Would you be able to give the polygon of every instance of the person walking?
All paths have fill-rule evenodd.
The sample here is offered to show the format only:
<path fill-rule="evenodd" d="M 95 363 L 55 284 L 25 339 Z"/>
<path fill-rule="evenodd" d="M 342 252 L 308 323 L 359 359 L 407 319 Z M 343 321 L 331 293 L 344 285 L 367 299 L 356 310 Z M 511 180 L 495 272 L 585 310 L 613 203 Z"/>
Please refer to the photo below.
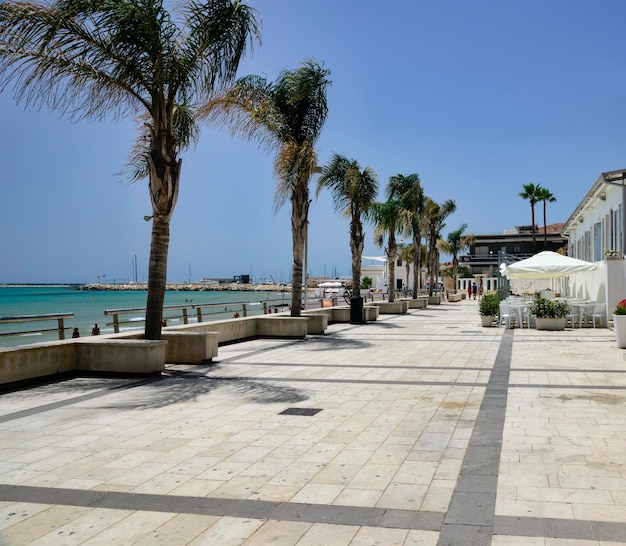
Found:
<path fill-rule="evenodd" d="M 477 287 L 476 283 L 473 283 L 472 286 L 472 291 L 473 299 L 476 300 L 477 294 Z"/>

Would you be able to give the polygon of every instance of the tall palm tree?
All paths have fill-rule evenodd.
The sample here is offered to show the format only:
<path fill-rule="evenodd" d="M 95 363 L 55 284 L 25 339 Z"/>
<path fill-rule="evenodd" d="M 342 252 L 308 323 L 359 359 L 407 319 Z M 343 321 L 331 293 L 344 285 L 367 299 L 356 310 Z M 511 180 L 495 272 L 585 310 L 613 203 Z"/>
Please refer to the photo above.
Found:
<path fill-rule="evenodd" d="M 470 244 L 472 244 L 474 237 L 472 234 L 466 234 L 465 230 L 468 224 L 464 223 L 457 229 L 449 233 L 446 240 L 440 243 L 440 247 L 442 251 L 452 255 L 453 259 L 453 269 L 454 289 L 455 293 L 457 289 L 458 273 L 458 254 L 468 248 Z"/>
<path fill-rule="evenodd" d="M 293 249 L 293 261 L 291 317 L 301 316 L 303 271 L 303 262 L 308 224 L 309 200 L 309 182 L 313 174 L 318 171 L 315 145 L 320 135 L 328 113 L 327 90 L 331 82 L 328 78 L 331 72 L 315 61 L 308 59 L 297 69 L 283 71 L 274 83 L 261 76 L 247 76 L 236 81 L 234 86 L 214 98 L 201 112 L 209 119 L 229 128 L 233 134 L 258 142 L 260 146 L 275 150 L 274 171 L 278 180 L 274 202 L 276 212 L 289 200 L 291 201 L 291 218 Z"/>
<path fill-rule="evenodd" d="M 375 226 L 374 237 L 374 242 L 378 247 L 382 247 L 386 237 L 387 241 L 385 249 L 388 271 L 389 302 L 395 301 L 395 261 L 397 256 L 398 248 L 396 237 L 399 225 L 401 208 L 398 200 L 393 199 L 389 199 L 385 202 L 380 202 L 374 203 L 371 209 L 372 218 Z"/>
<path fill-rule="evenodd" d="M 352 262 L 352 278 L 353 296 L 360 297 L 361 273 L 361 265 L 365 236 L 363 228 L 362 218 L 368 215 L 378 193 L 378 181 L 377 176 L 373 169 L 369 166 L 361 170 L 359 163 L 340 154 L 334 153 L 327 165 L 322 168 L 322 172 L 317 184 L 317 196 L 324 187 L 330 189 L 336 210 L 340 212 L 346 217 L 350 218 L 350 242 Z"/>
<path fill-rule="evenodd" d="M 159 0 L 59 0 L 48 4 L 41 2 L 4 2 L 0 4 L 0 86 L 14 85 L 17 100 L 29 106 L 48 107 L 71 119 L 97 119 L 127 115 L 140 118 L 138 141 L 130 157 L 131 180 L 148 177 L 152 212 L 152 227 L 145 334 L 148 339 L 160 339 L 166 279 L 170 221 L 177 201 L 182 160 L 179 155 L 197 139 L 198 131 L 196 106 L 206 103 L 215 89 L 232 81 L 249 42 L 260 35 L 255 11 L 238 0 L 183 1 L 176 7 L 180 17 L 176 21 Z"/>
<path fill-rule="evenodd" d="M 544 247 L 547 247 L 547 229 L 546 206 L 547 202 L 553 203 L 556 202 L 556 198 L 546 187 L 541 187 L 538 193 L 539 200 L 543 202 L 543 212 L 544 234 Z"/>
<path fill-rule="evenodd" d="M 417 298 L 420 286 L 421 252 L 421 243 L 422 235 L 421 228 L 424 212 L 425 198 L 418 174 L 415 173 L 407 175 L 398 174 L 389 178 L 388 187 L 388 196 L 399 200 L 402 211 L 402 223 L 405 233 L 411 236 L 414 249 L 413 258 L 413 298 Z"/>
<path fill-rule="evenodd" d="M 519 196 L 526 200 L 530 201 L 531 208 L 532 228 L 533 248 L 537 249 L 536 248 L 535 211 L 535 204 L 541 200 L 540 195 L 541 195 L 542 187 L 538 184 L 529 183 L 523 185 L 523 191 L 519 193 Z"/>
<path fill-rule="evenodd" d="M 430 198 L 426 198 L 424 210 L 424 214 L 427 236 L 429 244 L 429 295 L 432 295 L 437 278 L 438 264 L 438 251 L 437 244 L 440 237 L 441 230 L 445 227 L 445 221 L 448 216 L 456 210 L 456 204 L 454 200 L 448 199 L 444 203 L 440 204 Z"/>

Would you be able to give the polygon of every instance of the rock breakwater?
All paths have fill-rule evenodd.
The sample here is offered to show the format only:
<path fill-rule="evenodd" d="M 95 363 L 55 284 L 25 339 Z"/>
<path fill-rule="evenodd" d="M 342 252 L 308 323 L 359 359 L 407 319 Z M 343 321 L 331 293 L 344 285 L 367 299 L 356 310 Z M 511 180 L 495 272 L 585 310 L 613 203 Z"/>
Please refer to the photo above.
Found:
<path fill-rule="evenodd" d="M 169 284 L 166 285 L 166 290 L 171 291 L 217 291 L 221 292 L 228 291 L 239 291 L 243 292 L 254 291 L 291 292 L 291 285 L 269 284 L 251 284 L 229 283 L 225 284 L 211 283 L 179 283 Z M 105 291 L 147 291 L 147 283 L 103 284 L 95 283 L 77 286 L 78 290 Z"/>

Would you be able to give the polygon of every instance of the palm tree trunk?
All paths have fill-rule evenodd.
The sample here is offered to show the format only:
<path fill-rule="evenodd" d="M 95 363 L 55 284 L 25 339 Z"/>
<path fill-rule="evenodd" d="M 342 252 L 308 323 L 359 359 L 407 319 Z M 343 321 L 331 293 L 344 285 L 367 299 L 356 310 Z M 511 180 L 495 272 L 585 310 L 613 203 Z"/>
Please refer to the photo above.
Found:
<path fill-rule="evenodd" d="M 454 284 L 453 289 L 453 293 L 457 294 L 458 278 L 458 259 L 456 251 L 453 254 L 453 280 Z"/>
<path fill-rule="evenodd" d="M 291 197 L 292 209 L 292 214 L 291 218 L 292 224 L 293 256 L 291 313 L 292 317 L 301 317 L 303 273 L 303 261 L 308 217 L 309 201 L 308 183 L 295 186 Z"/>
<path fill-rule="evenodd" d="M 175 144 L 176 139 L 166 129 L 152 134 L 151 139 L 151 150 L 147 158 L 149 173 L 149 187 L 153 213 L 152 220 L 152 232 L 148 279 L 148 291 L 146 309 L 145 338 L 153 340 L 161 339 L 162 317 L 167 275 L 167 260 L 169 245 L 169 229 L 171 217 L 177 202 L 182 161 L 176 159 Z M 156 123 L 155 127 L 160 127 L 161 123 Z"/>
<path fill-rule="evenodd" d="M 157 340 L 161 338 L 161 332 L 163 316 L 163 307 L 166 288 L 167 268 L 167 260 L 169 244 L 169 217 L 158 215 L 153 218 L 148 278 L 148 291 L 146 309 L 145 339 Z"/>
<path fill-rule="evenodd" d="M 352 290 L 353 296 L 360 296 L 361 268 L 361 260 L 364 243 L 364 236 L 361 223 L 356 219 L 353 218 L 351 224 L 351 235 L 350 240 L 352 263 Z"/>
<path fill-rule="evenodd" d="M 395 301 L 395 262 L 397 251 L 397 247 L 394 235 L 393 234 L 389 236 L 387 251 L 387 259 L 389 274 L 389 294 L 388 301 L 391 302 Z"/>
<path fill-rule="evenodd" d="M 421 236 L 420 232 L 415 230 L 415 227 L 413 231 L 414 271 L 413 272 L 413 292 L 412 296 L 415 300 L 418 296 L 418 291 L 420 287 L 420 283 L 421 255 Z"/>
<path fill-rule="evenodd" d="M 531 225 L 532 231 L 533 245 L 533 249 L 536 250 L 536 242 L 535 221 L 535 209 L 534 204 L 531 200 L 531 207 L 532 227 Z"/>
<path fill-rule="evenodd" d="M 546 211 L 546 200 L 544 200 L 543 203 L 543 210 L 544 230 L 544 247 L 547 247 L 547 230 Z"/>

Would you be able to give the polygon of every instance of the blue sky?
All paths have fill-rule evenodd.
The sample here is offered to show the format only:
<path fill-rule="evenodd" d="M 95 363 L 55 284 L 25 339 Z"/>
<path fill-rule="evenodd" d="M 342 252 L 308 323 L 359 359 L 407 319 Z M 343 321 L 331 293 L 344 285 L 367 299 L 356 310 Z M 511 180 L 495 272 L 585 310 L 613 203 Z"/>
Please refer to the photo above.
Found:
<path fill-rule="evenodd" d="M 533 181 L 550 189 L 558 201 L 548 206 L 548 223 L 565 221 L 601 171 L 626 168 L 626 51 L 617 23 L 626 19 L 624 0 L 441 0 L 399 0 L 389 4 L 368 0 L 249 0 L 263 17 L 262 44 L 241 65 L 240 74 L 264 74 L 273 80 L 282 69 L 295 68 L 308 56 L 322 62 L 332 71 L 328 119 L 318 145 L 320 165 L 336 151 L 376 170 L 382 191 L 390 175 L 419 173 L 426 194 L 436 200 L 456 199 L 457 210 L 448 220 L 444 235 L 465 222 L 472 233 L 499 233 L 512 226 L 530 223 L 530 205 L 518 196 L 523 184 Z M 117 280 L 132 279 L 133 256 L 137 256 L 140 280 L 146 279 L 151 226 L 142 217 L 151 213 L 146 181 L 129 185 L 119 176 L 135 138 L 134 120 L 71 123 L 46 110 L 24 111 L 7 88 L 0 96 L 2 123 L 2 198 L 0 202 L 0 282 L 95 282 L 98 275 Z M 274 215 L 272 155 L 210 127 L 204 127 L 199 145 L 184 154 L 180 196 L 171 224 L 168 281 L 186 281 L 190 266 L 193 278 L 248 274 L 288 281 L 292 264 L 289 207 Z M 351 274 L 347 221 L 336 214 L 328 195 L 324 194 L 310 206 L 310 275 Z M 380 255 L 368 226 L 365 255 Z"/>

